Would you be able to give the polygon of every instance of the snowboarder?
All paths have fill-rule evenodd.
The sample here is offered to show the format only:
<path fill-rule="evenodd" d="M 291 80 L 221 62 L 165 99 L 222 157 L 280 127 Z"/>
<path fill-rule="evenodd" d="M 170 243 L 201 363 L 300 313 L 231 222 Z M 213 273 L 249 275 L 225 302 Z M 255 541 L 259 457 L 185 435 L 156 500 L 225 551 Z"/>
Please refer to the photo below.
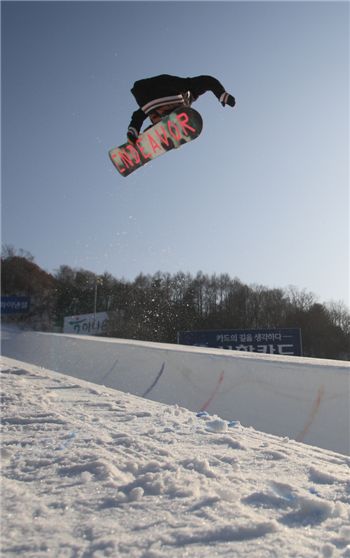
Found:
<path fill-rule="evenodd" d="M 235 107 L 235 98 L 230 94 L 226 92 L 224 87 L 216 78 L 209 76 L 201 76 L 184 78 L 165 74 L 144 79 L 135 82 L 131 92 L 135 98 L 140 108 L 133 113 L 131 121 L 128 128 L 127 135 L 129 141 L 136 142 L 145 119 L 149 117 L 153 125 L 158 123 L 164 116 L 181 106 L 190 106 L 201 95 L 208 91 L 212 91 L 224 107 L 227 105 L 231 107 Z"/>

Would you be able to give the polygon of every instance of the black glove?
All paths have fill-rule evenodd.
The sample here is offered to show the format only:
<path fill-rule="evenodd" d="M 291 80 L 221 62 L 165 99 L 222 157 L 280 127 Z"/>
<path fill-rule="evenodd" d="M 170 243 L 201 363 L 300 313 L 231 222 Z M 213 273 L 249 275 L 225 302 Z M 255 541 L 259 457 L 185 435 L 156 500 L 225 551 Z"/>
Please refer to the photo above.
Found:
<path fill-rule="evenodd" d="M 128 129 L 127 136 L 128 140 L 133 143 L 135 143 L 137 140 L 139 136 L 139 132 L 135 129 L 137 128 L 129 127 Z"/>
<path fill-rule="evenodd" d="M 235 99 L 233 96 L 226 92 L 224 92 L 220 97 L 220 101 L 223 107 L 224 106 L 229 105 L 229 106 L 234 107 L 236 103 Z"/>

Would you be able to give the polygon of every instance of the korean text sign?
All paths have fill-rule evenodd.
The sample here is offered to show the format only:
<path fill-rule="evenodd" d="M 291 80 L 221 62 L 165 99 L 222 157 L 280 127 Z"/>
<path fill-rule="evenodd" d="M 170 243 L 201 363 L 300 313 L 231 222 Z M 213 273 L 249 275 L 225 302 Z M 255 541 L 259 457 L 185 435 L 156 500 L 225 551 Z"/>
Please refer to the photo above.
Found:
<path fill-rule="evenodd" d="M 179 344 L 236 350 L 242 351 L 286 355 L 302 356 L 302 351 L 301 332 L 299 328 L 282 328 L 280 329 L 262 329 L 240 330 L 216 330 L 186 331 L 178 333 L 178 342 Z"/>
<path fill-rule="evenodd" d="M 2 314 L 13 314 L 28 313 L 30 306 L 30 297 L 20 296 L 1 296 L 1 310 Z"/>
<path fill-rule="evenodd" d="M 108 314 L 105 312 L 100 312 L 95 314 L 94 313 L 74 316 L 68 316 L 64 318 L 64 325 L 63 332 L 68 333 L 82 335 L 96 335 L 103 334 L 107 331 L 108 319 Z"/>

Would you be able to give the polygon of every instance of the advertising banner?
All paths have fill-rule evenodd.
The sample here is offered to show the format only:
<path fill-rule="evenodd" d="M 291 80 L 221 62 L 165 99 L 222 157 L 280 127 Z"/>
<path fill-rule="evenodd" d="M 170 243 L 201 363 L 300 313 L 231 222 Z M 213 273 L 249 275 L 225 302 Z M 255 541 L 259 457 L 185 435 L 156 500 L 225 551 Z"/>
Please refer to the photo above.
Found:
<path fill-rule="evenodd" d="M 30 297 L 20 296 L 1 296 L 1 314 L 11 314 L 28 313 L 30 306 Z"/>
<path fill-rule="evenodd" d="M 240 330 L 216 330 L 186 331 L 178 333 L 178 344 L 235 350 L 252 352 L 287 355 L 302 356 L 301 330 L 298 328 L 282 328 L 280 329 L 262 329 Z"/>
<path fill-rule="evenodd" d="M 99 312 L 97 313 L 86 314 L 82 315 L 70 316 L 64 318 L 64 327 L 63 332 L 66 333 L 84 335 L 97 335 L 105 333 L 107 329 L 108 320 L 108 316 L 107 312 Z"/>

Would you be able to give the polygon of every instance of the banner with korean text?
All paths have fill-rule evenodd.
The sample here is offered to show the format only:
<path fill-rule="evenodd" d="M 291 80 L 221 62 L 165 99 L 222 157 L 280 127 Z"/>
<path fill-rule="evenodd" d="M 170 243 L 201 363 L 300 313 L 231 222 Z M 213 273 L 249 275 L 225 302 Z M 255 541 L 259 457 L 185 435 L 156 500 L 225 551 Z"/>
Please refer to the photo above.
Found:
<path fill-rule="evenodd" d="M 64 318 L 64 324 L 63 333 L 66 333 L 82 335 L 98 335 L 105 334 L 107 330 L 108 318 L 108 313 L 104 312 L 97 312 L 99 313 L 83 314 L 85 315 L 68 316 Z"/>
<path fill-rule="evenodd" d="M 302 356 L 302 349 L 301 330 L 298 328 L 282 328 L 280 329 L 261 329 L 239 330 L 216 330 L 186 331 L 178 333 L 178 344 L 206 347 L 252 352 L 286 355 Z"/>
<path fill-rule="evenodd" d="M 6 296 L 1 296 L 1 314 L 20 314 L 29 312 L 30 306 L 30 297 L 22 296 L 8 296 L 4 295 Z"/>

